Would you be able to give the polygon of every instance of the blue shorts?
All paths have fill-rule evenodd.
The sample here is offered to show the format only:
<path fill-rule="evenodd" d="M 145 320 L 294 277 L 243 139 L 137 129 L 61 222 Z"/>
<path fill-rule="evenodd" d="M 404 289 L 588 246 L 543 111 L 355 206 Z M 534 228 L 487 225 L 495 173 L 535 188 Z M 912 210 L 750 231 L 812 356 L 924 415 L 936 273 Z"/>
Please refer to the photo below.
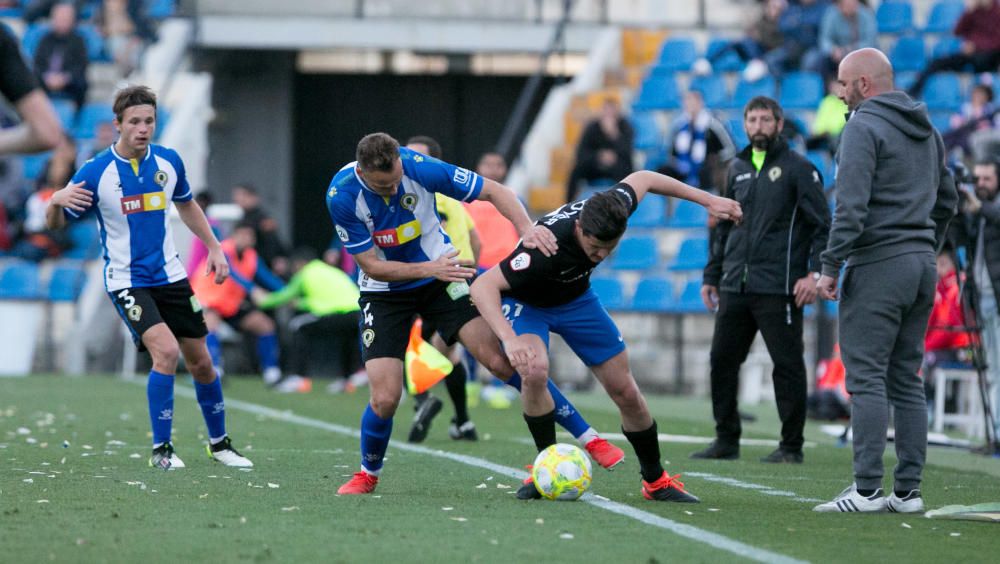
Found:
<path fill-rule="evenodd" d="M 549 345 L 549 332 L 558 333 L 582 361 L 588 366 L 600 365 L 625 350 L 625 344 L 619 330 L 592 290 L 588 289 L 586 293 L 564 305 L 548 308 L 537 308 L 509 297 L 502 298 L 502 311 L 517 335 L 534 334 L 540 336 L 547 349 Z"/>

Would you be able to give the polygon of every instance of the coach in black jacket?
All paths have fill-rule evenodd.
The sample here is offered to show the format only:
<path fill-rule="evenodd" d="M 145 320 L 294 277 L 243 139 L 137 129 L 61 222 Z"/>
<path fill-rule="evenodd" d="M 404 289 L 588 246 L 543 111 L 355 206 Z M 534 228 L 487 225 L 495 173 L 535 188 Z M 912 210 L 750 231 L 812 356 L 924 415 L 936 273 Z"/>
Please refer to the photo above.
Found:
<path fill-rule="evenodd" d="M 716 425 L 716 439 L 708 448 L 693 454 L 691 458 L 738 459 L 741 424 L 737 408 L 738 374 L 758 331 L 762 334 L 775 367 L 772 378 L 783 432 L 779 448 L 761 461 L 802 463 L 803 428 L 805 423 L 807 388 L 804 358 L 802 307 L 815 300 L 821 251 L 825 250 L 831 215 L 823 191 L 823 180 L 809 160 L 791 150 L 780 137 L 784 115 L 776 100 L 756 96 L 744 108 L 744 127 L 751 142 L 730 164 L 726 195 L 740 202 L 745 214 L 742 223 L 719 222 L 703 279 L 702 298 L 708 308 L 717 312 L 710 359 L 713 408 Z"/>

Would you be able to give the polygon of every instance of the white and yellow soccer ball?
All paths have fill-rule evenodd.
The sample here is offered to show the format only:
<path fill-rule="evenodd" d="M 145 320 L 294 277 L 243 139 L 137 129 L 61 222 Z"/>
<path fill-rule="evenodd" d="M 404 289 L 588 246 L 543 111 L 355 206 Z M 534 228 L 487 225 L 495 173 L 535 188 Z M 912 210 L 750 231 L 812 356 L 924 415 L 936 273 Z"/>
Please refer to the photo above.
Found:
<path fill-rule="evenodd" d="M 552 500 L 570 501 L 578 499 L 589 489 L 592 481 L 592 465 L 588 456 L 582 449 L 570 444 L 559 443 L 551 446 L 540 452 L 536 458 L 533 465 L 531 475 L 536 488 L 544 498 Z"/>

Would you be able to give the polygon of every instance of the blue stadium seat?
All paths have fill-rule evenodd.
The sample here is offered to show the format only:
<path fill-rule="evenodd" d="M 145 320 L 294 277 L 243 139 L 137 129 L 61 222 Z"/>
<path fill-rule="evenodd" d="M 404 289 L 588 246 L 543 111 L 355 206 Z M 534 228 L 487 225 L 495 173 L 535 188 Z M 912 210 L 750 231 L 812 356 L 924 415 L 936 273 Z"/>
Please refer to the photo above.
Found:
<path fill-rule="evenodd" d="M 161 20 L 173 16 L 176 10 L 176 0 L 150 0 L 148 3 L 147 16 L 156 20 Z"/>
<path fill-rule="evenodd" d="M 74 137 L 78 139 L 90 139 L 95 137 L 97 125 L 102 122 L 108 122 L 112 121 L 114 117 L 112 108 L 110 104 L 96 103 L 87 103 L 82 107 L 77 116 L 73 131 Z"/>
<path fill-rule="evenodd" d="M 632 300 L 631 309 L 641 311 L 649 311 L 660 312 L 669 311 L 675 300 L 672 282 L 666 277 L 658 276 L 641 279 L 636 287 L 635 293 Z"/>
<path fill-rule="evenodd" d="M 681 99 L 673 75 L 657 75 L 653 74 L 646 78 L 643 82 L 637 99 L 633 106 L 636 110 L 671 110 L 680 108 Z"/>
<path fill-rule="evenodd" d="M 745 64 L 734 51 L 729 50 L 711 64 L 715 72 L 735 72 L 743 70 Z M 731 39 L 717 37 L 710 40 L 705 55 L 708 60 L 720 50 L 732 42 Z"/>
<path fill-rule="evenodd" d="M 64 129 L 68 131 L 72 128 L 75 119 L 76 111 L 76 106 L 74 102 L 65 98 L 49 98 L 57 115 Z"/>
<path fill-rule="evenodd" d="M 958 53 L 961 48 L 962 40 L 956 37 L 950 35 L 941 37 L 932 49 L 932 59 L 940 58 L 946 56 Z"/>
<path fill-rule="evenodd" d="M 50 26 L 45 23 L 33 23 L 27 27 L 21 40 L 22 47 L 28 60 L 33 63 L 35 52 L 41 40 L 49 30 Z"/>
<path fill-rule="evenodd" d="M 960 82 L 957 75 L 953 73 L 936 73 L 929 78 L 923 91 L 923 98 L 930 111 L 959 111 L 963 99 Z"/>
<path fill-rule="evenodd" d="M 104 39 L 100 31 L 92 24 L 81 23 L 77 26 L 77 30 L 84 38 L 87 48 L 89 60 L 92 62 L 106 62 L 110 61 L 105 49 Z"/>
<path fill-rule="evenodd" d="M 41 298 L 38 267 L 34 262 L 18 261 L 8 265 L 0 274 L 0 299 L 17 299 L 28 300 Z"/>
<path fill-rule="evenodd" d="M 689 86 L 689 90 L 693 91 L 697 91 L 701 93 L 706 107 L 711 109 L 724 107 L 728 104 L 729 98 L 724 78 L 718 74 L 694 77 Z"/>
<path fill-rule="evenodd" d="M 946 112 L 935 111 L 930 113 L 931 122 L 938 131 L 942 133 L 949 131 L 951 128 L 950 121 L 952 114 L 951 112 Z"/>
<path fill-rule="evenodd" d="M 666 199 L 657 197 L 652 197 L 641 200 L 636 210 L 629 218 L 628 223 L 630 227 L 652 227 L 661 226 L 664 221 Z"/>
<path fill-rule="evenodd" d="M 709 242 L 707 237 L 692 237 L 684 240 L 681 245 L 676 255 L 667 268 L 672 271 L 698 270 L 699 271 L 703 269 L 707 263 L 709 255 Z"/>
<path fill-rule="evenodd" d="M 746 133 L 742 119 L 733 118 L 726 121 L 726 125 L 732 139 L 736 147 L 737 151 L 741 150 L 750 143 Z"/>
<path fill-rule="evenodd" d="M 893 47 L 890 54 L 890 58 L 895 72 L 914 71 L 920 71 L 926 66 L 926 53 L 924 41 L 922 36 L 905 36 L 899 38 Z"/>
<path fill-rule="evenodd" d="M 930 11 L 924 31 L 930 33 L 951 33 L 957 22 L 964 10 L 964 3 L 960 0 L 944 0 L 935 3 Z"/>
<path fill-rule="evenodd" d="M 772 98 L 776 98 L 776 83 L 772 76 L 766 76 L 754 82 L 748 82 L 741 77 L 735 88 L 731 102 L 729 107 L 741 110 L 751 98 L 758 96 L 767 96 Z"/>
<path fill-rule="evenodd" d="M 781 84 L 780 104 L 786 109 L 804 109 L 815 110 L 824 96 L 824 86 L 822 78 L 819 74 L 810 72 L 792 72 L 785 75 Z"/>
<path fill-rule="evenodd" d="M 22 157 L 23 169 L 23 174 L 25 179 L 31 181 L 37 179 L 48 160 L 52 156 L 52 152 L 39 153 L 41 154 L 25 155 Z"/>
<path fill-rule="evenodd" d="M 621 309 L 625 307 L 625 300 L 623 284 L 616 278 L 597 277 L 591 279 L 590 283 L 591 287 L 598 297 L 602 305 L 608 309 Z"/>
<path fill-rule="evenodd" d="M 660 131 L 654 112 L 636 112 L 631 115 L 630 120 L 635 133 L 634 142 L 635 148 L 641 150 L 660 148 L 663 144 L 663 136 Z"/>
<path fill-rule="evenodd" d="M 893 0 L 891 1 L 884 1 L 880 3 L 876 11 L 876 19 L 879 33 L 900 33 L 908 31 L 913 28 L 913 12 L 912 7 L 909 2 Z"/>
<path fill-rule="evenodd" d="M 692 279 L 687 282 L 678 299 L 672 305 L 670 310 L 677 313 L 706 313 L 707 311 L 701 299 L 701 291 L 702 281 L 699 279 Z"/>
<path fill-rule="evenodd" d="M 708 216 L 707 211 L 699 205 L 687 200 L 676 200 L 675 208 L 671 216 L 666 223 L 667 227 L 682 228 L 701 228 L 706 227 Z"/>
<path fill-rule="evenodd" d="M 897 72 L 895 78 L 895 85 L 897 89 L 905 91 L 909 89 L 911 85 L 915 82 L 918 73 L 914 71 L 904 71 L 902 72 Z"/>
<path fill-rule="evenodd" d="M 654 267 L 658 262 L 658 253 L 656 239 L 651 236 L 639 236 L 624 239 L 620 242 L 618 248 L 609 259 L 611 268 L 618 270 L 642 270 Z"/>
<path fill-rule="evenodd" d="M 99 233 L 94 220 L 90 219 L 73 222 L 67 227 L 67 233 L 70 243 L 70 248 L 63 253 L 64 258 L 92 260 L 99 258 L 101 254 L 101 247 Z"/>
<path fill-rule="evenodd" d="M 697 58 L 697 49 L 695 43 L 691 38 L 683 37 L 679 37 L 666 40 L 661 49 L 660 56 L 657 65 L 662 71 L 687 71 Z"/>
<path fill-rule="evenodd" d="M 823 177 L 824 185 L 830 187 L 833 183 L 833 175 L 830 163 L 827 157 L 827 154 L 821 151 L 809 151 L 806 155 L 809 161 L 813 164 Z"/>
<path fill-rule="evenodd" d="M 82 263 L 74 261 L 63 261 L 54 268 L 49 283 L 47 296 L 49 300 L 56 302 L 75 302 L 83 289 L 86 278 Z"/>

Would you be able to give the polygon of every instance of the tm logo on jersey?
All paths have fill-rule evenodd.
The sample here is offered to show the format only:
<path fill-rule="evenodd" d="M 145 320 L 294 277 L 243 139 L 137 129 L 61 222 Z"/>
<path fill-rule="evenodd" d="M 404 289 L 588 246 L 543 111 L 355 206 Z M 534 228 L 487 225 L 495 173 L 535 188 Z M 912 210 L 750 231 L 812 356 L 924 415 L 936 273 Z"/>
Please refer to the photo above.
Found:
<path fill-rule="evenodd" d="M 166 209 L 167 201 L 165 193 L 163 191 L 134 195 L 121 198 L 121 208 L 124 215 L 149 211 L 157 211 Z"/>
<path fill-rule="evenodd" d="M 421 233 L 421 226 L 419 220 L 415 220 L 403 224 L 394 229 L 390 229 L 375 231 L 373 234 L 375 244 L 383 248 L 400 246 L 419 237 Z"/>

